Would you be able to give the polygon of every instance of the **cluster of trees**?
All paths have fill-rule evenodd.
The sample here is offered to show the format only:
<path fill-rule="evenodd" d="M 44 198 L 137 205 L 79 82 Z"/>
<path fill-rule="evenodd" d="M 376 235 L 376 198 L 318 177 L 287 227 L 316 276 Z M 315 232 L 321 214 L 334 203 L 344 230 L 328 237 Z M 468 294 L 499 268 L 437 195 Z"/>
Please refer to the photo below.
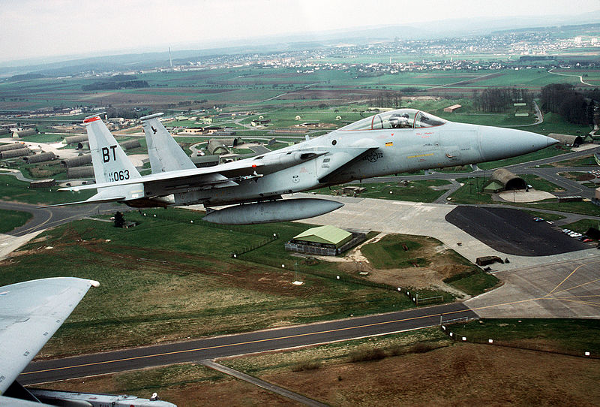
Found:
<path fill-rule="evenodd" d="M 97 81 L 87 85 L 82 85 L 82 90 L 85 91 L 108 90 L 114 90 L 132 88 L 144 88 L 149 87 L 148 81 L 142 80 L 129 80 L 127 81 Z"/>
<path fill-rule="evenodd" d="M 402 93 L 395 91 L 389 91 L 387 92 L 382 92 L 377 94 L 374 98 L 369 101 L 369 105 L 372 107 L 400 108 L 402 104 Z"/>
<path fill-rule="evenodd" d="M 541 106 L 544 111 L 556 113 L 560 115 L 566 120 L 571 123 L 578 124 L 593 124 L 594 120 L 594 99 L 598 98 L 600 92 L 596 89 L 588 92 L 585 95 L 575 89 L 573 85 L 569 84 L 550 84 L 542 88 L 541 95 Z"/>
<path fill-rule="evenodd" d="M 128 108 L 120 108 L 109 106 L 106 110 L 106 114 L 108 118 L 119 118 L 132 119 L 136 119 L 143 116 L 149 114 L 146 112 L 141 112 Z"/>
<path fill-rule="evenodd" d="M 29 80 L 42 78 L 45 76 L 44 75 L 37 73 L 26 73 L 28 74 L 24 74 L 14 75 L 9 78 L 8 77 L 8 81 L 14 81 Z"/>
<path fill-rule="evenodd" d="M 135 75 L 126 75 L 120 74 L 105 79 L 101 81 L 96 81 L 90 84 L 85 85 L 81 86 L 83 91 L 108 90 L 114 90 L 132 88 L 144 88 L 149 87 L 148 81 L 142 80 L 138 80 Z"/>
<path fill-rule="evenodd" d="M 504 112 L 513 106 L 514 103 L 527 103 L 530 107 L 533 100 L 533 94 L 529 91 L 525 89 L 515 88 L 488 88 L 474 95 L 474 104 L 477 109 L 484 112 Z"/>

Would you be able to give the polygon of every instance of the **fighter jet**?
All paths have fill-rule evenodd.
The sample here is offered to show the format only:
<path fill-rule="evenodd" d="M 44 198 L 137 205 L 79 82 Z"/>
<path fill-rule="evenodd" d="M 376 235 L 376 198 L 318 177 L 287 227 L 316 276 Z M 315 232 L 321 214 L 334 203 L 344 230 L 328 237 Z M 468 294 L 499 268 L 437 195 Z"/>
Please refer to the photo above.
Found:
<path fill-rule="evenodd" d="M 0 287 L 0 406 L 30 407 L 43 406 L 78 406 L 99 407 L 103 406 L 140 407 L 177 407 L 173 404 L 165 401 L 142 399 L 132 396 L 83 393 L 24 388 L 15 380 L 24 371 L 29 363 L 58 329 L 92 286 L 97 287 L 99 283 L 92 280 L 68 277 L 58 277 L 23 282 Z"/>
<path fill-rule="evenodd" d="M 135 207 L 203 204 L 208 211 L 204 219 L 210 222 L 232 224 L 248 224 L 301 219 L 320 215 L 344 206 L 338 202 L 316 198 L 282 199 L 283 195 L 369 178 L 411 171 L 477 163 L 512 157 L 542 149 L 556 143 L 554 139 L 527 131 L 451 122 L 416 109 L 400 109 L 374 115 L 323 135 L 285 148 L 238 161 L 197 169 L 161 123 L 157 114 L 141 118 L 148 145 L 152 174 L 141 176 L 98 116 L 87 117 L 84 121 L 88 133 L 96 184 L 62 189 L 73 191 L 96 188 L 97 194 L 82 203 L 117 201 Z M 213 209 L 225 205 L 233 205 L 223 209 Z"/>

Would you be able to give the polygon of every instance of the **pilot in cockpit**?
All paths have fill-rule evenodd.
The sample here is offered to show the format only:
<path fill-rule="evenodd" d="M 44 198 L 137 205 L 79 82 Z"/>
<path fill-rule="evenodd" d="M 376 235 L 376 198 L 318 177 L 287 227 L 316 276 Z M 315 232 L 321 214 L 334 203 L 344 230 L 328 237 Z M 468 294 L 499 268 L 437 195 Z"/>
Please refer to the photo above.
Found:
<path fill-rule="evenodd" d="M 399 116 L 394 116 L 390 118 L 390 121 L 392 128 L 408 128 L 412 127 L 409 122 L 409 114 L 405 113 Z"/>

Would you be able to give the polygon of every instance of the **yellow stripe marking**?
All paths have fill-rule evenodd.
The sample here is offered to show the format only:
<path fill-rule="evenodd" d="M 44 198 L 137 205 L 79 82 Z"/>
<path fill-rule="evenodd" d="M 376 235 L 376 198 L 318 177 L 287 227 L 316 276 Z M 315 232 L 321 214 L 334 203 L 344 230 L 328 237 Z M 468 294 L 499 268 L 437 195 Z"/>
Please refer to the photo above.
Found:
<path fill-rule="evenodd" d="M 551 291 L 547 294 L 547 296 L 551 295 L 553 293 L 565 282 L 578 270 L 582 267 L 583 267 L 587 264 L 582 264 L 576 268 L 562 281 Z"/>
<path fill-rule="evenodd" d="M 557 292 L 554 294 L 558 294 L 566 292 L 574 289 L 579 288 L 586 285 L 594 283 L 600 280 L 600 278 L 599 278 L 580 284 L 576 286 L 564 289 Z"/>
<path fill-rule="evenodd" d="M 288 339 L 296 337 L 303 337 L 313 335 L 377 326 L 428 318 L 433 316 L 442 315 L 447 315 L 480 310 L 488 308 L 505 306 L 533 301 L 548 300 L 568 301 L 595 306 L 600 306 L 600 305 L 593 302 L 559 297 L 547 298 L 553 293 L 577 271 L 587 264 L 582 264 L 576 268 L 551 291 L 542 297 L 527 299 L 466 309 L 407 318 L 341 328 L 278 337 L 220 345 L 210 346 L 185 350 L 166 352 L 140 356 L 89 363 L 85 364 L 26 372 L 22 372 L 23 375 L 63 370 L 121 362 L 142 359 L 195 352 L 204 350 L 224 348 L 242 345 Z M 559 291 L 559 293 L 566 291 L 591 283 L 600 279 L 581 284 L 577 286 Z M 409 158 L 424 156 L 429 156 L 434 154 L 427 154 L 418 156 L 410 156 Z"/>
<path fill-rule="evenodd" d="M 219 345 L 183 350 L 159 353 L 148 355 L 130 357 L 126 358 L 95 362 L 71 366 L 67 366 L 56 368 L 46 369 L 21 373 L 24 375 L 38 373 L 42 373 L 84 367 L 100 365 L 142 359 L 147 359 L 160 356 L 164 356 L 188 353 L 205 350 L 224 348 L 242 345 L 288 339 L 296 337 L 301 337 L 326 333 L 335 332 L 368 327 L 378 326 L 395 323 L 427 318 L 439 315 L 446 315 L 472 311 L 469 309 L 465 309 L 450 312 L 430 314 L 414 317 L 396 320 L 386 321 L 368 324 L 328 330 L 270 338 L 242 342 L 238 342 L 230 344 Z"/>

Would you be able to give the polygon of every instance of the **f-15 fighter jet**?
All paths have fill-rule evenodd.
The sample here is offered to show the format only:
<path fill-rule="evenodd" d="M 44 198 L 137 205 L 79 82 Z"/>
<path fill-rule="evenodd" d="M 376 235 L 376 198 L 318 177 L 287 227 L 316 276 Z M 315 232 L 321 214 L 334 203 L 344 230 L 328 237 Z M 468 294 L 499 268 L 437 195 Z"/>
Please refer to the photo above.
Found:
<path fill-rule="evenodd" d="M 160 114 L 143 117 L 142 121 L 148 145 L 152 174 L 141 177 L 98 115 L 85 119 L 97 184 L 66 188 L 73 191 L 96 188 L 98 193 L 82 203 L 117 201 L 135 207 L 203 204 L 207 209 L 205 220 L 218 223 L 248 224 L 301 219 L 323 214 L 343 206 L 338 202 L 314 198 L 282 199 L 283 195 L 374 177 L 424 169 L 471 164 L 507 158 L 535 151 L 557 143 L 554 139 L 531 132 L 511 129 L 451 122 L 416 109 L 400 109 L 374 115 L 323 135 L 289 147 L 241 160 L 204 168 L 196 168 L 189 157 L 184 153 L 159 120 Z M 214 206 L 234 205 L 224 209 L 212 210 Z"/>

